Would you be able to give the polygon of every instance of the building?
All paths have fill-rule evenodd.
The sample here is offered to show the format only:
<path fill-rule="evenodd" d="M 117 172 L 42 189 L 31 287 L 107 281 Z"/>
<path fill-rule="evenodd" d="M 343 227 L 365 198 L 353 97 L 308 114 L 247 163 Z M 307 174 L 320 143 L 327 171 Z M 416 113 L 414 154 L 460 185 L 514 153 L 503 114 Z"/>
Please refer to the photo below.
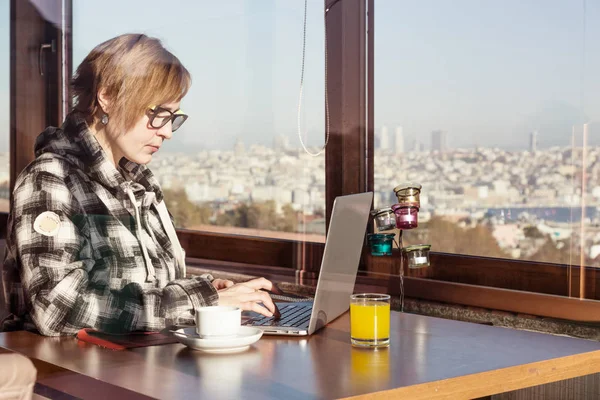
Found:
<path fill-rule="evenodd" d="M 443 152 L 447 150 L 447 134 L 445 131 L 439 130 L 434 130 L 431 134 L 431 150 L 434 151 Z"/>
<path fill-rule="evenodd" d="M 399 155 L 404 153 L 404 142 L 403 129 L 401 126 L 397 126 L 395 132 L 395 155 Z"/>
<path fill-rule="evenodd" d="M 286 150 L 290 148 L 290 142 L 288 136 L 282 135 L 281 134 L 276 136 L 275 137 L 273 141 L 273 149 L 277 151 L 282 151 Z"/>
<path fill-rule="evenodd" d="M 537 131 L 534 131 L 530 132 L 530 139 L 529 150 L 531 154 L 536 153 L 537 149 L 537 137 L 538 133 Z"/>
<path fill-rule="evenodd" d="M 234 153 L 237 157 L 245 155 L 246 151 L 245 150 L 245 146 L 242 140 L 238 137 L 234 145 Z"/>
<path fill-rule="evenodd" d="M 413 140 L 412 151 L 415 152 L 420 152 L 424 151 L 425 145 L 418 140 L 416 139 Z"/>
<path fill-rule="evenodd" d="M 385 151 L 390 149 L 390 144 L 388 128 L 384 125 L 381 129 L 380 134 L 380 138 L 379 147 L 380 149 Z"/>

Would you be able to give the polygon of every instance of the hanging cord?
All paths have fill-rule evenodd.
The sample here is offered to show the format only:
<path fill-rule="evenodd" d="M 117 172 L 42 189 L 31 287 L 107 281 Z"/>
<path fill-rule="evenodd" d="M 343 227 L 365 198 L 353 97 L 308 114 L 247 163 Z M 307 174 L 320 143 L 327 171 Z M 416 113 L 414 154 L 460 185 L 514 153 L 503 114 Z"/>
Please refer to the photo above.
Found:
<path fill-rule="evenodd" d="M 400 269 L 399 273 L 400 279 L 400 311 L 403 312 L 404 310 L 404 290 L 403 273 L 404 275 L 403 267 L 402 240 L 402 235 L 403 231 L 401 230 L 400 229 L 398 239 L 398 243 L 394 238 L 394 243 L 395 243 L 399 250 L 400 258 Z"/>
<path fill-rule="evenodd" d="M 329 141 L 330 129 L 329 106 L 327 85 L 328 81 L 328 74 L 327 70 L 328 60 L 327 33 L 327 13 L 339 0 L 334 1 L 324 12 L 324 26 L 325 32 L 324 37 L 325 59 L 325 103 L 326 137 L 325 142 L 322 148 L 316 153 L 312 153 L 306 146 L 302 138 L 301 119 L 301 114 L 303 94 L 305 63 L 306 37 L 307 13 L 307 6 L 308 0 L 305 0 L 304 11 L 303 34 L 303 41 L 300 85 L 298 105 L 298 133 L 299 139 L 303 148 L 306 153 L 314 157 L 319 156 L 325 149 Z"/>
<path fill-rule="evenodd" d="M 586 47 L 586 0 L 582 0 L 582 48 L 580 64 L 580 113 L 583 120 L 585 115 L 584 110 L 584 99 Z M 574 235 L 569 236 L 569 253 L 568 276 L 568 294 L 570 298 L 572 295 L 572 273 L 573 263 L 574 241 Z M 572 126 L 571 147 L 571 166 L 574 171 L 575 169 L 577 154 L 575 142 L 576 143 L 575 125 Z M 574 207 L 570 207 L 570 219 L 571 225 L 573 225 Z M 575 189 L 575 174 L 571 174 L 571 188 Z M 580 230 L 583 226 L 584 222 L 582 218 L 580 222 Z M 582 173 L 585 173 L 585 165 L 582 164 Z M 582 153 L 583 151 L 583 132 L 582 130 Z M 580 237 L 580 244 L 583 240 L 583 237 Z M 581 196 L 583 200 L 584 195 L 582 192 Z M 581 272 L 582 265 L 579 266 Z"/>

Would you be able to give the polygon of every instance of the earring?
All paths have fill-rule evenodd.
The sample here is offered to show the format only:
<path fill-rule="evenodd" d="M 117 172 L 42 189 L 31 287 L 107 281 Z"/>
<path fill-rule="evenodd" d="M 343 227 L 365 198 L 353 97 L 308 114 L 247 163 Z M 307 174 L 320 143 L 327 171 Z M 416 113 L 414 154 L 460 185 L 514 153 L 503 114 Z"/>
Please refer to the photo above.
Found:
<path fill-rule="evenodd" d="M 109 118 L 107 114 L 105 112 L 101 117 L 100 121 L 103 125 L 107 125 L 109 121 Z"/>

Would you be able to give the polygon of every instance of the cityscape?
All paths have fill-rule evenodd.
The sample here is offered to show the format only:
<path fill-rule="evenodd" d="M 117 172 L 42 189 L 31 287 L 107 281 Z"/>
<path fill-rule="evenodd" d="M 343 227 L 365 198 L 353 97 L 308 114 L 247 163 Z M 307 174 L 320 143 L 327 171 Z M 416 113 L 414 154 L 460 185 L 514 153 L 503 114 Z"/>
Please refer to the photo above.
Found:
<path fill-rule="evenodd" d="M 448 133 L 442 130 L 432 130 L 429 149 L 422 141 L 414 140 L 406 146 L 402 129 L 399 125 L 391 130 L 386 127 L 378 128 L 375 139 L 375 208 L 385 208 L 397 202 L 392 188 L 403 182 L 416 182 L 422 185 L 419 229 L 404 232 L 404 244 L 429 243 L 434 251 L 563 263 L 577 263 L 582 250 L 586 261 L 592 264 L 600 260 L 600 146 L 586 147 L 585 170 L 582 166 L 583 149 L 574 145 L 537 148 L 538 132 L 529 132 L 529 149 L 514 151 L 496 148 L 451 149 L 448 144 Z M 182 228 L 323 242 L 325 237 L 325 157 L 314 157 L 291 145 L 287 136 L 277 136 L 271 146 L 244 143 L 238 139 L 231 150 L 201 150 L 196 153 L 157 153 L 149 166 L 160 182 L 177 225 Z M 0 153 L 0 207 L 7 212 L 9 170 L 8 153 Z M 473 234 L 488 244 L 472 245 Z"/>
<path fill-rule="evenodd" d="M 449 149 L 447 132 L 438 129 L 431 132 L 431 148 L 426 151 L 422 142 L 414 141 L 408 151 L 404 145 L 402 127 L 396 127 L 392 143 L 388 129 L 383 126 L 376 137 L 375 176 L 376 208 L 395 203 L 395 195 L 391 190 L 396 182 L 414 181 L 422 184 L 420 220 L 426 223 L 434 218 L 438 229 L 440 219 L 459 228 L 446 233 L 453 235 L 453 240 L 438 237 L 439 245 L 435 251 L 516 258 L 540 261 L 567 263 L 578 260 L 581 248 L 588 263 L 597 260 L 600 252 L 600 146 L 585 148 L 585 168 L 582 167 L 584 150 L 577 146 L 574 133 L 570 146 L 538 149 L 539 131 L 529 132 L 529 149 L 512 151 L 496 148 Z M 476 226 L 486 228 L 477 230 L 478 235 L 490 233 L 496 243 L 485 248 L 477 248 L 465 241 L 463 250 L 457 242 L 466 230 L 476 230 Z M 419 241 L 424 239 L 436 242 L 430 229 L 422 232 L 418 229 L 404 236 Z M 582 181 L 585 181 L 585 191 L 582 195 Z"/>
<path fill-rule="evenodd" d="M 510 151 L 496 148 L 449 149 L 447 132 L 440 130 L 431 131 L 431 148 L 418 141 L 405 146 L 402 127 L 396 127 L 391 135 L 387 127 L 381 127 L 376 134 L 375 167 L 375 208 L 381 208 L 395 204 L 394 186 L 405 181 L 418 182 L 423 186 L 419 219 L 423 228 L 405 234 L 405 243 L 429 241 L 435 251 L 457 252 L 459 237 L 455 238 L 451 249 L 441 243 L 436 247 L 433 229 L 442 220 L 460 230 L 451 234 L 461 236 L 461 231 L 484 226 L 497 247 L 459 250 L 467 254 L 519 258 L 560 263 L 573 259 L 581 246 L 590 263 L 600 255 L 600 147 L 586 148 L 585 193 L 581 193 L 582 173 L 582 149 L 573 145 L 540 149 L 537 145 L 539 133 L 534 131 L 529 134 L 529 150 Z M 312 157 L 300 149 L 291 147 L 287 136 L 278 136 L 271 147 L 260 145 L 247 146 L 239 139 L 232 150 L 205 150 L 194 155 L 162 153 L 150 165 L 165 189 L 182 189 L 190 202 L 208 209 L 205 222 L 186 227 L 193 229 L 214 229 L 221 224 L 255 229 L 247 224 L 221 218 L 242 205 L 271 202 L 275 213 L 293 212 L 296 223 L 290 225 L 301 239 L 324 240 L 325 174 L 324 157 Z M 253 233 L 259 235 L 275 229 L 272 222 Z M 273 237 L 288 237 L 281 232 Z M 240 229 L 229 232 L 245 233 Z"/>

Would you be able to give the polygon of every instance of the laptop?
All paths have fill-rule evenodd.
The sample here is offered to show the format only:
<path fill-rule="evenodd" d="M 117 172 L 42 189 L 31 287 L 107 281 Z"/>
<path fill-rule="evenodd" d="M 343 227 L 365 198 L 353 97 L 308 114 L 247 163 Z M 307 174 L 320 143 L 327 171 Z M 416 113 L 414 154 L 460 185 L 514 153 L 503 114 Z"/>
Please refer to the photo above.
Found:
<path fill-rule="evenodd" d="M 276 303 L 281 313 L 281 318 L 266 317 L 254 312 L 244 312 L 243 325 L 256 327 L 262 329 L 264 334 L 283 335 L 310 335 L 338 317 L 349 309 L 350 303 L 350 296 L 353 292 L 370 211 L 373 199 L 373 192 L 362 193 L 337 197 L 334 201 L 328 233 L 314 299 L 310 301 L 287 303 Z"/>

